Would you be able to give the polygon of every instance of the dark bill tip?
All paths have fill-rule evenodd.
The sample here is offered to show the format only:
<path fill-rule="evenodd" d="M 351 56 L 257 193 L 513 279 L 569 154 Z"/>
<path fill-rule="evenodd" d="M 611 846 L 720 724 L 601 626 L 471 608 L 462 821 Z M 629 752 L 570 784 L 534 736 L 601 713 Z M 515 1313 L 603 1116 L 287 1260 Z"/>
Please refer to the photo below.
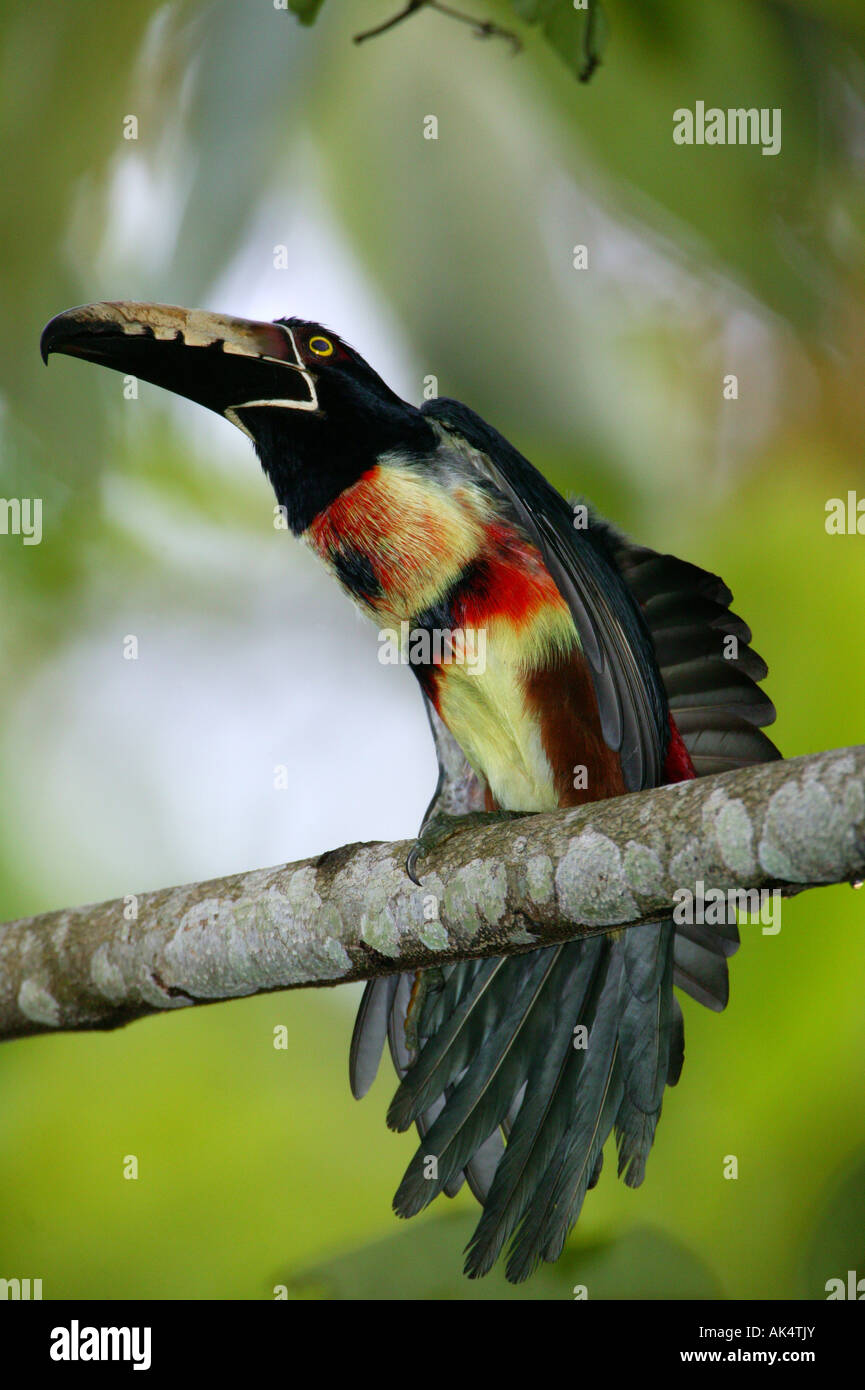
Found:
<path fill-rule="evenodd" d="M 94 311 L 98 306 L 83 306 L 65 311 L 51 319 L 44 329 L 40 339 L 40 350 L 43 361 L 47 364 L 50 353 L 58 352 L 69 355 L 87 356 L 97 351 L 99 338 L 117 338 L 122 340 L 125 335 L 123 326 L 115 319 L 97 316 Z"/>

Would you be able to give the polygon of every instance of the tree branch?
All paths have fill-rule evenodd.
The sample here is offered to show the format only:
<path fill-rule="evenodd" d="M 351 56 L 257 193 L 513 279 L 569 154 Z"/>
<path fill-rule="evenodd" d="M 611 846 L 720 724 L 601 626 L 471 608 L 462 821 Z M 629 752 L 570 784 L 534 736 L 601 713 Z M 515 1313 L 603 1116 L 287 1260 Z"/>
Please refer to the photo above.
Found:
<path fill-rule="evenodd" d="M 865 879 L 865 746 L 756 766 L 564 811 L 460 830 L 421 863 L 423 887 L 414 886 L 403 869 L 410 842 L 355 844 L 304 861 L 92 906 L 54 912 L 0 926 L 0 1038 L 55 1031 L 115 1027 L 150 1013 L 282 989 L 336 984 L 478 956 L 505 954 L 670 916 L 675 892 L 702 882 L 707 890 L 778 889 L 787 896 L 814 885 Z"/>

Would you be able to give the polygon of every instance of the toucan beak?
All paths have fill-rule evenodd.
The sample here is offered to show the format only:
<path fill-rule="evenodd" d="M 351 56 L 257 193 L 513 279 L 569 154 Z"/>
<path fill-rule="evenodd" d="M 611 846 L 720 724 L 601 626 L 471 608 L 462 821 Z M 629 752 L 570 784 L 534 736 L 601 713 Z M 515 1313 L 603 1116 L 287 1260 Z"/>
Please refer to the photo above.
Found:
<path fill-rule="evenodd" d="M 319 409 L 314 379 L 300 358 L 291 328 L 277 323 L 249 320 L 172 306 L 126 302 L 104 302 L 70 309 L 54 317 L 43 331 L 40 347 L 44 362 L 54 352 L 87 359 L 170 390 L 227 417 L 246 433 L 251 433 L 236 413 L 245 406 L 282 406 L 313 411 Z"/>

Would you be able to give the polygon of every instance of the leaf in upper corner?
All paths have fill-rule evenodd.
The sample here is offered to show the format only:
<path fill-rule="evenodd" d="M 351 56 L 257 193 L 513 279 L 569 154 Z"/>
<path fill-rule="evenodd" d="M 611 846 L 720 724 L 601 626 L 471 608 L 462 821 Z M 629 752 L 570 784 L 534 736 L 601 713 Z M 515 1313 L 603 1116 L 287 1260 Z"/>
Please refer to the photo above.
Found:
<path fill-rule="evenodd" d="M 576 8 L 571 0 L 510 0 L 511 9 L 526 23 L 540 25 L 547 41 L 558 55 L 580 80 L 585 80 L 600 62 L 606 43 L 607 28 L 601 0 L 589 0 L 585 7 Z"/>
<path fill-rule="evenodd" d="M 308 26 L 314 23 L 323 4 L 324 0 L 288 0 L 288 8 L 296 17 L 300 23 Z"/>

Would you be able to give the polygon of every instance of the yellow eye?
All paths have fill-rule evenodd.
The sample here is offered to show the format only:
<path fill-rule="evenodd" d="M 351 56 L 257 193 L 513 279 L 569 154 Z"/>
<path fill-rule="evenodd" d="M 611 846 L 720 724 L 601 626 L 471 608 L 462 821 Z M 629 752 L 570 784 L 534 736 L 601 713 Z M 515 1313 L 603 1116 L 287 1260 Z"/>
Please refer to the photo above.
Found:
<path fill-rule="evenodd" d="M 326 357 L 332 354 L 334 350 L 332 342 L 325 337 L 320 335 L 310 338 L 308 343 L 309 349 L 315 354 L 321 357 Z"/>

